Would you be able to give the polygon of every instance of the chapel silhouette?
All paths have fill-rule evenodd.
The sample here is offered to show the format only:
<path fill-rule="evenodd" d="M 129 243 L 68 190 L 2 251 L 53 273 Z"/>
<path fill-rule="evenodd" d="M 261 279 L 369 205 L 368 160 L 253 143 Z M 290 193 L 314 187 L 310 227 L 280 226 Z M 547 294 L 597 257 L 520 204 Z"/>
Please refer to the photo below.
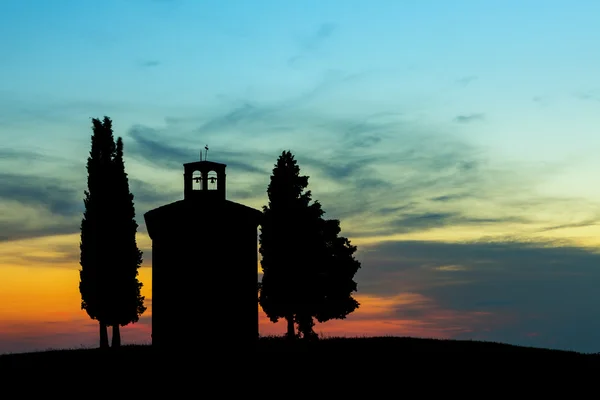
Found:
<path fill-rule="evenodd" d="M 239 345 L 246 347 L 254 344 L 258 333 L 258 311 L 256 289 L 258 265 L 258 240 L 257 229 L 262 215 L 260 211 L 226 199 L 226 164 L 202 160 L 202 153 L 201 160 L 184 164 L 184 199 L 148 211 L 144 216 L 148 232 L 152 242 L 152 339 L 153 347 L 165 349 L 180 345 L 186 347 L 195 346 L 202 347 L 212 343 L 219 342 L 229 347 Z"/>

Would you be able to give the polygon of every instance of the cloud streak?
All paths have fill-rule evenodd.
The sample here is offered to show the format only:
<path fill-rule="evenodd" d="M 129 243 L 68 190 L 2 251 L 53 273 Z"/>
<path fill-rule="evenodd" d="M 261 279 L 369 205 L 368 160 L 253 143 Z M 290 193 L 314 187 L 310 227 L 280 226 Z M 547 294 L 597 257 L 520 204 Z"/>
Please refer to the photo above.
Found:
<path fill-rule="evenodd" d="M 465 76 L 461 78 L 456 80 L 456 83 L 461 86 L 464 87 L 468 86 L 470 84 L 478 79 L 478 77 L 474 75 L 469 75 L 471 76 Z"/>
<path fill-rule="evenodd" d="M 83 210 L 83 192 L 79 193 L 70 181 L 42 175 L 3 173 L 0 176 L 0 207 L 3 211 L 0 218 L 2 229 L 0 236 L 0 241 L 6 241 L 52 235 L 73 233 L 79 229 L 76 217 L 80 217 Z"/>
<path fill-rule="evenodd" d="M 464 327 L 464 332 L 455 334 L 454 338 L 478 338 L 482 340 L 498 340 L 544 347 L 571 348 L 576 341 L 572 327 L 577 323 L 578 351 L 598 351 L 596 339 L 600 326 L 599 318 L 600 314 L 596 306 L 600 300 L 595 284 L 600 278 L 600 270 L 596 267 L 600 261 L 600 254 L 594 250 L 557 245 L 550 242 L 484 242 L 447 243 L 416 241 L 396 241 L 372 246 L 360 255 L 364 267 L 358 272 L 359 294 L 391 299 L 402 293 L 417 293 L 432 304 L 443 304 L 446 309 L 456 314 L 479 313 L 487 317 L 469 321 Z M 426 318 L 427 311 L 421 314 L 412 307 L 398 305 L 398 315 L 403 317 Z M 577 310 L 577 321 L 573 311 Z M 533 336 L 528 336 L 532 332 L 538 333 Z"/>
<path fill-rule="evenodd" d="M 47 208 L 51 213 L 63 216 L 70 216 L 77 212 L 81 211 L 80 201 L 77 200 L 78 195 L 78 191 L 69 186 L 67 182 L 54 178 L 20 174 L 0 173 L 0 199 L 7 201 L 14 201 L 29 206 L 39 207 L 40 206 Z"/>
<path fill-rule="evenodd" d="M 70 234 L 79 232 L 80 224 L 84 209 L 83 197 L 86 188 L 85 173 L 81 174 L 81 180 L 58 178 L 31 173 L 16 174 L 12 173 L 0 173 L 0 208 L 1 212 L 0 223 L 3 229 L 0 233 L 0 242 Z M 139 179 L 130 177 L 130 189 L 133 194 L 139 222 L 142 222 L 141 214 L 151 208 L 179 199 L 181 193 L 163 188 Z"/>
<path fill-rule="evenodd" d="M 170 169 L 182 169 L 183 163 L 192 162 L 199 159 L 199 151 L 186 146 L 177 146 L 169 144 L 168 140 L 155 129 L 140 125 L 135 125 L 128 132 L 128 136 L 132 138 L 134 142 L 128 149 L 129 155 L 153 164 L 158 167 Z M 244 173 L 265 174 L 266 170 L 241 160 L 248 158 L 248 154 L 237 152 L 219 151 L 219 162 L 227 164 L 230 169 Z"/>
<path fill-rule="evenodd" d="M 463 115 L 458 115 L 454 120 L 455 122 L 464 124 L 466 123 L 470 123 L 483 120 L 484 118 L 484 114 L 482 113 L 475 113 L 471 114 Z"/>
<path fill-rule="evenodd" d="M 288 59 L 288 65 L 292 67 L 299 67 L 304 60 L 305 62 L 308 58 L 317 56 L 323 45 L 335 32 L 338 27 L 332 23 L 322 23 L 312 34 L 301 41 L 300 52 Z"/>
<path fill-rule="evenodd" d="M 139 63 L 140 66 L 146 68 L 148 68 L 157 67 L 161 65 L 161 62 L 157 60 L 147 60 Z"/>

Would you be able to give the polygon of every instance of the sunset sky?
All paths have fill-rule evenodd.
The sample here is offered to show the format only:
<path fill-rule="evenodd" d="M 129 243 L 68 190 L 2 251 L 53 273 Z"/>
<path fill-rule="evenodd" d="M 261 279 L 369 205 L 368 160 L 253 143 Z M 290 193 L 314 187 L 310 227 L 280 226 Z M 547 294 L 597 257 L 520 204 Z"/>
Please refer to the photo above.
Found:
<path fill-rule="evenodd" d="M 345 320 L 316 324 L 315 331 L 326 336 L 390 335 L 483 340 L 600 353 L 600 79 L 600 1 L 507 0 L 187 0 L 3 0 L 0 9 L 0 353 L 98 345 L 98 325 L 79 308 L 79 228 L 82 215 L 92 117 L 112 117 L 116 136 L 124 137 L 126 165 L 140 226 L 137 242 L 145 255 L 140 275 L 149 308 L 139 323 L 122 328 L 124 343 L 149 343 L 151 330 L 151 244 L 142 218 L 145 211 L 183 198 L 182 163 L 196 161 L 203 146 L 209 144 L 209 160 L 227 163 L 227 199 L 258 208 L 267 202 L 266 191 L 272 167 L 281 151 L 291 149 L 328 217 L 341 219 L 342 231 L 357 247 L 362 267 L 356 277 L 361 308 Z M 273 324 L 261 314 L 261 334 L 283 334 L 284 322 Z"/>

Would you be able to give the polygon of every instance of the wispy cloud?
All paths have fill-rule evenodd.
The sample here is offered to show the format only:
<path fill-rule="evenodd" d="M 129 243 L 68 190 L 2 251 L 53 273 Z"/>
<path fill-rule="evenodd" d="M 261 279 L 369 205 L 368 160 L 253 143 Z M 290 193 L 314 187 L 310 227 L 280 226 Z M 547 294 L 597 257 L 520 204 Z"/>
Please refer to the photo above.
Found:
<path fill-rule="evenodd" d="M 161 62 L 157 60 L 146 60 L 139 63 L 140 66 L 143 67 L 147 68 L 156 67 L 162 64 L 161 63 Z"/>
<path fill-rule="evenodd" d="M 451 194 L 447 195 L 437 196 L 430 199 L 431 201 L 440 202 L 449 202 L 457 200 L 463 199 L 468 196 L 465 194 Z"/>
<path fill-rule="evenodd" d="M 23 162 L 31 165 L 32 162 L 38 162 L 40 161 L 56 163 L 60 163 L 65 161 L 64 157 L 54 156 L 54 155 L 31 150 L 18 149 L 14 148 L 4 148 L 0 150 L 0 162 L 16 163 Z"/>
<path fill-rule="evenodd" d="M 492 218 L 487 218 L 471 217 L 465 214 L 454 212 L 424 212 L 426 213 L 406 214 L 402 214 L 388 223 L 388 234 L 401 233 L 405 233 L 449 226 L 476 226 L 484 230 L 487 225 L 507 223 L 519 223 L 524 224 L 531 221 L 524 217 L 511 216 Z"/>
<path fill-rule="evenodd" d="M 11 201 L 18 202 L 24 205 L 38 207 L 42 206 L 47 208 L 51 213 L 63 216 L 69 216 L 81 210 L 81 201 L 77 198 L 81 196 L 75 188 L 71 187 L 68 183 L 57 178 L 27 175 L 0 173 L 0 199 L 4 201 Z"/>
<path fill-rule="evenodd" d="M 478 77 L 474 75 L 468 75 L 470 76 L 465 76 L 458 79 L 456 81 L 457 84 L 463 87 L 465 87 L 467 86 L 478 79 Z"/>
<path fill-rule="evenodd" d="M 306 49 L 313 49 L 319 46 L 323 41 L 332 36 L 336 29 L 336 25 L 332 23 L 322 23 L 318 28 L 314 34 L 307 38 L 305 42 L 303 47 Z"/>
<path fill-rule="evenodd" d="M 131 193 L 134 195 L 134 199 L 137 211 L 145 210 L 163 205 L 170 202 L 178 200 L 181 196 L 181 190 L 176 191 L 169 187 L 163 187 L 147 181 L 129 177 L 129 184 Z"/>
<path fill-rule="evenodd" d="M 77 232 L 79 228 L 77 220 L 83 210 L 83 190 L 78 192 L 77 185 L 73 185 L 73 181 L 46 175 L 22 173 L 24 174 L 2 173 L 0 177 L 0 221 L 2 228 L 0 235 L 0 241 L 6 241 Z"/>
<path fill-rule="evenodd" d="M 484 115 L 483 113 L 472 113 L 474 114 L 460 115 L 456 116 L 454 120 L 455 122 L 462 123 L 469 123 L 477 121 L 483 120 L 485 116 Z"/>
<path fill-rule="evenodd" d="M 193 149 L 184 149 L 163 143 L 156 139 L 158 134 L 155 129 L 139 125 L 135 125 L 128 130 L 127 135 L 133 139 L 134 143 L 131 145 L 128 144 L 128 154 L 132 157 L 140 156 L 145 160 L 149 161 L 158 166 L 165 168 L 181 168 L 182 163 L 189 162 L 188 160 L 196 159 Z"/>
<path fill-rule="evenodd" d="M 456 313 L 475 312 L 491 313 L 493 320 L 470 321 L 467 332 L 453 336 L 522 343 L 527 342 L 526 335 L 530 331 L 540 333 L 530 344 L 545 347 L 553 340 L 552 347 L 565 348 L 573 344 L 574 310 L 578 310 L 577 319 L 580 347 L 584 351 L 598 351 L 596 337 L 600 327 L 598 305 L 600 296 L 594 284 L 600 279 L 600 254 L 594 250 L 572 247 L 559 246 L 551 242 L 508 242 L 448 243 L 413 241 L 381 243 L 360 254 L 364 267 L 358 271 L 359 293 L 386 298 L 409 292 L 416 293 Z M 493 319 L 503 323 L 494 326 Z"/>
<path fill-rule="evenodd" d="M 77 177 L 58 178 L 49 174 L 29 173 L 0 173 L 0 224 L 2 228 L 0 235 L 0 241 L 10 241 L 31 238 L 70 234 L 79 232 L 80 224 L 84 209 L 83 201 L 86 184 L 85 163 L 80 166 L 81 172 Z M 134 195 L 138 219 L 141 223 L 141 214 L 151 208 L 179 199 L 179 194 L 167 187 L 158 187 L 154 184 L 129 176 L 130 189 Z M 12 152 L 4 152 L 13 156 Z"/>
<path fill-rule="evenodd" d="M 140 125 L 135 125 L 127 133 L 134 141 L 128 149 L 130 157 L 140 158 L 159 167 L 171 169 L 181 169 L 184 163 L 191 162 L 195 160 L 199 160 L 199 151 L 188 146 L 181 146 L 171 145 L 164 135 L 152 128 Z M 267 174 L 267 170 L 241 160 L 253 158 L 247 153 L 224 151 L 218 151 L 219 162 L 227 164 L 228 168 L 246 173 L 250 173 Z"/>
<path fill-rule="evenodd" d="M 545 232 L 555 230 L 571 228 L 577 228 L 593 226 L 600 224 L 600 216 L 595 218 L 588 219 L 578 222 L 556 225 L 551 226 L 541 229 L 540 228 L 540 232 Z"/>
<path fill-rule="evenodd" d="M 65 232 L 65 236 L 39 236 L 35 238 L 27 238 L 27 240 L 22 240 L 7 242 L 0 241 L 0 264 L 12 266 L 24 266 L 30 268 L 43 268 L 47 267 L 56 268 L 77 269 L 79 265 L 79 244 L 77 239 L 73 240 L 76 236 L 79 237 L 78 232 Z"/>
<path fill-rule="evenodd" d="M 281 131 L 283 127 L 289 129 L 296 129 L 301 125 L 306 125 L 306 120 L 303 124 L 301 119 L 312 118 L 314 123 L 315 114 L 303 116 L 302 111 L 324 96 L 333 92 L 337 89 L 344 89 L 368 75 L 364 72 L 356 72 L 350 73 L 337 70 L 326 70 L 313 86 L 288 97 L 266 103 L 250 99 L 232 102 L 230 107 L 220 113 L 199 119 L 195 133 L 214 136 L 218 133 L 222 135 L 226 133 L 238 139 L 240 134 L 256 128 L 262 129 L 262 137 L 276 130 Z"/>
<path fill-rule="evenodd" d="M 580 100 L 587 101 L 600 101 L 600 91 L 596 90 L 585 90 L 587 91 L 582 91 L 575 93 L 575 97 Z"/>
<path fill-rule="evenodd" d="M 22 213 L 18 219 L 4 220 L 3 217 L 2 226 L 3 230 L 0 234 L 0 242 L 5 242 L 19 240 L 53 236 L 58 235 L 66 235 L 75 233 L 79 231 L 79 226 L 76 219 L 72 218 L 67 219 L 63 218 L 57 219 L 50 215 L 42 213 L 27 213 L 26 210 L 21 210 L 17 207 L 13 207 L 13 212 L 18 212 Z"/>
<path fill-rule="evenodd" d="M 300 52 L 288 59 L 288 65 L 294 67 L 298 66 L 309 57 L 314 57 L 321 50 L 322 44 L 334 34 L 337 27 L 334 23 L 323 23 L 309 36 L 305 38 L 301 41 Z"/>
<path fill-rule="evenodd" d="M 37 126 L 38 132 L 27 132 L 32 137 L 22 138 L 15 137 L 15 142 L 23 142 L 31 145 L 34 137 L 41 135 L 46 138 L 47 129 L 71 129 L 80 125 L 82 131 L 91 133 L 91 117 L 108 115 L 114 118 L 114 114 L 135 113 L 142 113 L 147 114 L 152 107 L 146 103 L 121 100 L 102 100 L 90 97 L 86 99 L 80 95 L 67 99 L 55 97 L 51 95 L 41 95 L 34 97 L 28 97 L 22 94 L 14 92 L 0 92 L 0 127 L 5 128 L 8 135 L 12 135 L 12 128 L 17 128 L 14 132 L 21 131 L 22 127 Z M 59 131 L 52 135 L 52 140 L 45 142 L 53 143 L 62 142 L 64 135 Z M 73 137 L 68 139 L 73 144 Z M 41 144 L 33 142 L 36 147 Z M 21 139 L 29 139 L 25 142 Z"/>

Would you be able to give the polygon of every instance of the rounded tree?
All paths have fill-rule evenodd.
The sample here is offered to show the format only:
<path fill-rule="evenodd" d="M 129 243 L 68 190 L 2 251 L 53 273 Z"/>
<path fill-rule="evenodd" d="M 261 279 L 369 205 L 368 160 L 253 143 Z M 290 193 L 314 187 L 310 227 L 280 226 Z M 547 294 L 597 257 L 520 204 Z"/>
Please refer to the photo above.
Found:
<path fill-rule="evenodd" d="M 263 276 L 259 291 L 259 302 L 263 310 L 272 322 L 277 322 L 283 317 L 287 322 L 287 338 L 295 338 L 295 323 L 304 338 L 315 338 L 313 317 L 321 323 L 333 318 L 344 318 L 360 305 L 350 294 L 358 289 L 353 278 L 361 264 L 352 257 L 356 247 L 350 245 L 348 239 L 338 236 L 340 229 L 339 220 L 323 220 L 324 212 L 319 201 L 312 202 L 311 190 L 306 190 L 309 177 L 300 175 L 300 169 L 291 151 L 284 151 L 276 162 L 267 191 L 269 202 L 263 209 L 263 220 L 261 224 L 260 247 Z"/>

